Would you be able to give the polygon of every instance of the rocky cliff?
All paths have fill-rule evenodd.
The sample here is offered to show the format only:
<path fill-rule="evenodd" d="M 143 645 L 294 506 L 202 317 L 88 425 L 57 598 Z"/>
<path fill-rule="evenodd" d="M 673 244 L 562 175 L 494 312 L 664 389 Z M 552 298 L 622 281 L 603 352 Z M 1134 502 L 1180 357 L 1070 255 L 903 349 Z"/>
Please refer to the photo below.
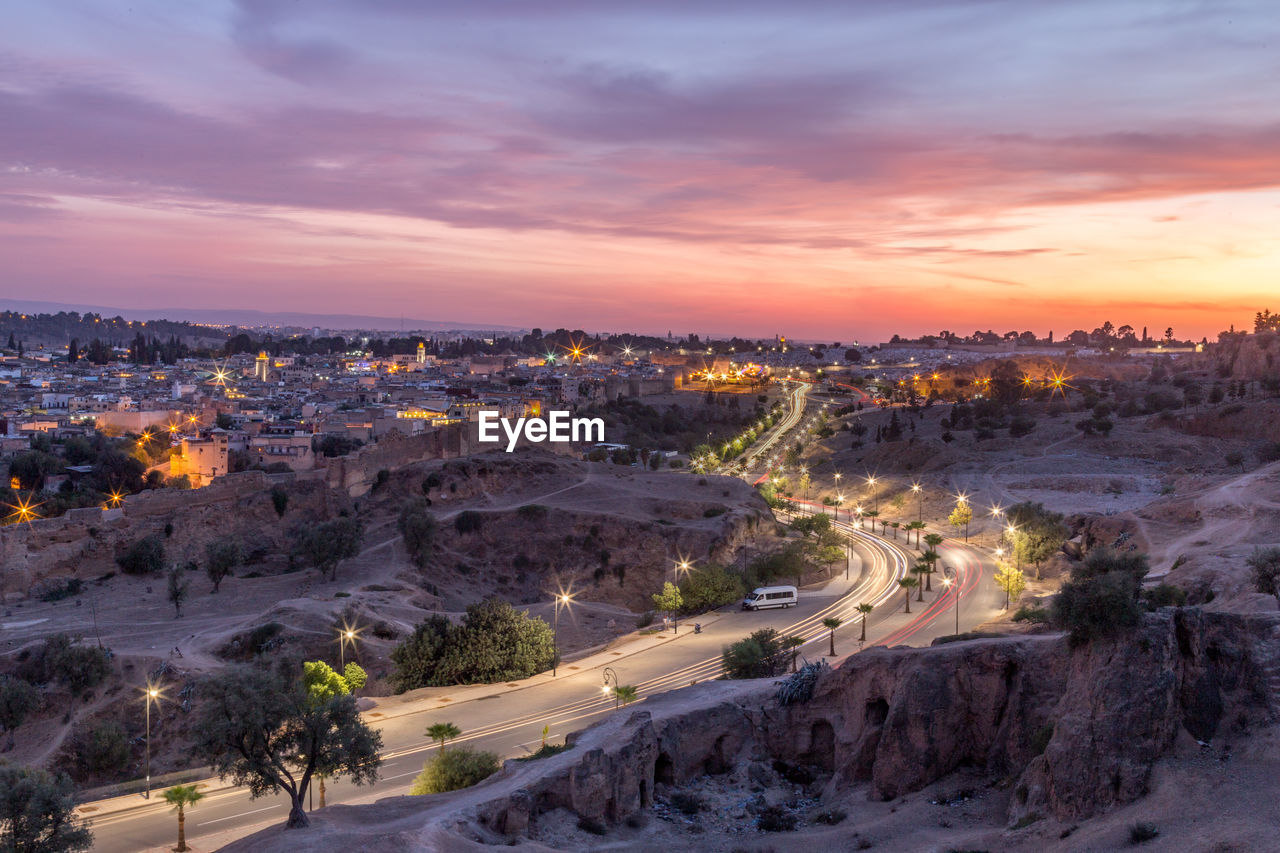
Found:
<path fill-rule="evenodd" d="M 850 658 L 821 680 L 810 701 L 784 708 L 773 699 L 773 683 L 708 683 L 646 701 L 640 710 L 613 718 L 574 737 L 575 749 L 544 761 L 515 764 L 477 788 L 433 798 L 392 798 L 371 806 L 328 809 L 316 828 L 323 849 L 365 849 L 376 837 L 379 851 L 441 849 L 445 837 L 491 845 L 539 837 L 546 816 L 567 810 L 595 827 L 634 823 L 672 788 L 692 783 L 705 788 L 712 779 L 781 761 L 814 775 L 813 795 L 823 803 L 863 794 L 874 799 L 895 799 L 957 772 L 983 775 L 996 787 L 1011 788 L 1006 819 L 1024 823 L 1041 815 L 1077 821 L 1145 795 L 1156 763 L 1181 736 L 1230 748 L 1257 727 L 1272 725 L 1280 708 L 1273 685 L 1280 685 L 1280 618 L 1209 613 L 1189 608 L 1161 610 L 1130 636 L 1072 650 L 1059 635 L 981 640 L 924 649 L 872 649 Z M 293 849 L 293 839 L 272 829 L 227 849 L 266 851 Z"/>

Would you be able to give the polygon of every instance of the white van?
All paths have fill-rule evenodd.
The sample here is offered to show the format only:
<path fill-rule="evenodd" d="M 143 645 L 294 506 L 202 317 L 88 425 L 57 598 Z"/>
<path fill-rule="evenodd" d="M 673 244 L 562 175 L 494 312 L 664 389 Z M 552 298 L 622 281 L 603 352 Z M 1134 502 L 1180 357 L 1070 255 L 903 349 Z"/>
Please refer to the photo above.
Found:
<path fill-rule="evenodd" d="M 742 604 L 743 610 L 758 610 L 763 608 L 778 607 L 786 608 L 797 605 L 797 588 L 793 586 L 771 586 L 757 588 L 747 595 Z"/>

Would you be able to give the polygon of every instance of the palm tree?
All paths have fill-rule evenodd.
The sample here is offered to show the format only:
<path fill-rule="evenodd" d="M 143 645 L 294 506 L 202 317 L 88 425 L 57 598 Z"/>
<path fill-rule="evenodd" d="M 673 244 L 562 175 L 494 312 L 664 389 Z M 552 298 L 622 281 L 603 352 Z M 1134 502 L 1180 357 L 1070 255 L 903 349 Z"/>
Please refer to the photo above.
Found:
<path fill-rule="evenodd" d="M 931 533 L 924 536 L 925 545 L 928 545 L 931 550 L 934 550 L 944 542 L 944 537 L 936 533 Z"/>
<path fill-rule="evenodd" d="M 178 817 L 178 844 L 175 850 L 181 853 L 190 849 L 187 845 L 185 839 L 185 807 L 196 805 L 205 795 L 198 790 L 196 783 L 190 785 L 177 785 L 166 790 L 163 795 L 164 799 L 176 809 Z"/>
<path fill-rule="evenodd" d="M 898 537 L 897 534 L 900 527 L 902 523 L 894 521 L 896 522 L 890 522 L 890 526 L 894 528 L 895 532 L 893 537 L 896 541 Z"/>
<path fill-rule="evenodd" d="M 834 657 L 836 655 L 834 643 L 834 630 L 842 625 L 842 619 L 835 617 L 827 617 L 822 620 L 822 624 L 830 630 L 830 656 Z"/>
<path fill-rule="evenodd" d="M 861 615 L 861 629 L 860 642 L 866 641 L 866 623 L 867 615 L 874 610 L 874 605 L 865 602 L 857 605 L 857 610 Z"/>
<path fill-rule="evenodd" d="M 791 661 L 793 673 L 797 671 L 797 667 L 798 649 L 806 642 L 803 638 L 796 636 L 789 636 L 783 640 L 783 646 L 791 652 Z"/>
<path fill-rule="evenodd" d="M 631 685 L 624 685 L 613 688 L 616 702 L 625 705 L 632 701 L 636 700 L 638 693 L 638 688 Z"/>
<path fill-rule="evenodd" d="M 920 530 L 924 529 L 927 525 L 922 521 L 916 521 L 908 522 L 906 527 L 909 531 L 912 530 L 916 531 L 916 547 L 919 551 L 920 545 Z"/>
<path fill-rule="evenodd" d="M 870 519 L 872 524 L 872 530 L 874 534 L 874 528 L 876 523 L 876 519 L 879 515 L 878 511 L 864 511 L 863 516 Z"/>
<path fill-rule="evenodd" d="M 444 751 L 445 743 L 448 739 L 454 739 L 460 736 L 462 732 L 457 726 L 450 722 L 443 722 L 434 724 L 426 729 L 426 735 L 432 739 L 439 741 L 441 753 Z"/>
<path fill-rule="evenodd" d="M 906 594 L 906 600 L 905 613 L 910 614 L 910 595 L 912 590 L 920 585 L 917 578 L 903 578 L 898 580 L 898 585 L 903 588 Z"/>
<path fill-rule="evenodd" d="M 923 601 L 923 594 L 925 590 L 925 583 L 920 579 L 928 577 L 930 570 L 928 563 L 922 560 L 913 566 L 909 570 L 914 577 L 918 591 L 917 601 Z"/>

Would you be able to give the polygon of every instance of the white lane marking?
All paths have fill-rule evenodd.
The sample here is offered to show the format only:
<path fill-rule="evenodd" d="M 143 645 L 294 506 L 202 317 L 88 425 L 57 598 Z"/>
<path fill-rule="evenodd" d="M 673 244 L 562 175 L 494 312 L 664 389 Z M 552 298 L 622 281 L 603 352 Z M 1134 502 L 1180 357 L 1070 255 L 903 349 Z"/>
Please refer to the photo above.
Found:
<path fill-rule="evenodd" d="M 196 824 L 197 828 L 203 826 L 234 819 L 276 808 L 280 808 L 281 804 L 277 804 L 258 809 L 240 813 L 233 815 Z"/>

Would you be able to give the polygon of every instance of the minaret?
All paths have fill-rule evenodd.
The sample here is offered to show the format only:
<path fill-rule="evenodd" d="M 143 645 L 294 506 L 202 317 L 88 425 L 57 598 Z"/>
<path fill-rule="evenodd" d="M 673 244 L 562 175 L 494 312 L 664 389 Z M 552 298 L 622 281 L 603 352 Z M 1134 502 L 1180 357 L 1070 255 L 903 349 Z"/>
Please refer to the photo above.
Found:
<path fill-rule="evenodd" d="M 269 364 L 267 355 L 265 351 L 261 351 L 255 361 L 255 378 L 261 381 L 266 382 L 268 378 Z"/>
<path fill-rule="evenodd" d="M 425 342 L 419 341 L 416 353 L 416 362 L 420 365 L 425 364 L 426 360 Z"/>

